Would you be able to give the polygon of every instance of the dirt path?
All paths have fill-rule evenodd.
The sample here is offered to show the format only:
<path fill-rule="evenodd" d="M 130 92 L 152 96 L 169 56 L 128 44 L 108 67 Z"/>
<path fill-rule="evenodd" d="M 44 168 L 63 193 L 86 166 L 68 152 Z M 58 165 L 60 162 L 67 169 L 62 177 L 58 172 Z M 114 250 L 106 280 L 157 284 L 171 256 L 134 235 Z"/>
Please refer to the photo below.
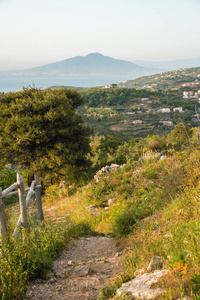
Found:
<path fill-rule="evenodd" d="M 37 299 L 46 300 L 50 299 L 59 300 L 96 300 L 98 296 L 98 290 L 105 286 L 105 283 L 121 271 L 121 261 L 123 254 L 118 251 L 115 240 L 107 237 L 88 237 L 73 241 L 67 250 L 62 253 L 58 260 L 54 262 L 54 269 L 55 273 L 50 275 L 47 281 L 34 282 L 29 288 L 24 299 L 24 300 L 33 299 Z"/>

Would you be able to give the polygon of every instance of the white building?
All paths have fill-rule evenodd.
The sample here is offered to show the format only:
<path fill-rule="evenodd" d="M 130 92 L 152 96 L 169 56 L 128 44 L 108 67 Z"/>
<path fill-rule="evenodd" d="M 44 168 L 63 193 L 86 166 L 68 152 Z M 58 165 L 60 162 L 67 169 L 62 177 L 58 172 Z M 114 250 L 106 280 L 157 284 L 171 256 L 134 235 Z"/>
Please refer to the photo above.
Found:
<path fill-rule="evenodd" d="M 173 112 L 177 112 L 182 113 L 184 112 L 182 108 L 183 107 L 176 107 L 178 108 L 174 108 L 173 111 Z"/>
<path fill-rule="evenodd" d="M 163 109 L 159 109 L 158 112 L 166 113 L 170 113 L 170 108 L 161 108 Z"/>
<path fill-rule="evenodd" d="M 175 124 L 171 121 L 160 121 L 163 125 L 168 126 L 173 126 Z"/>
<path fill-rule="evenodd" d="M 193 92 L 191 91 L 184 91 L 183 94 L 183 98 L 186 99 L 187 99 L 193 96 Z"/>

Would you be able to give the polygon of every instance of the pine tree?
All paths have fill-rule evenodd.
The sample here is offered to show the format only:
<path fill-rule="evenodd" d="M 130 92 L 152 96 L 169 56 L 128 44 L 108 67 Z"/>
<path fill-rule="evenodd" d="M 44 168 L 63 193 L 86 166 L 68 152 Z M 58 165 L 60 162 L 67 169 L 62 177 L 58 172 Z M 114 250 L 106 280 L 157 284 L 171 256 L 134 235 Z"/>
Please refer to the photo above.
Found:
<path fill-rule="evenodd" d="M 0 98 L 0 151 L 2 164 L 11 163 L 16 166 L 20 165 L 28 168 L 31 172 L 44 177 L 48 174 L 55 176 L 64 175 L 73 169 L 86 163 L 86 154 L 90 151 L 89 142 L 90 128 L 83 126 L 83 118 L 76 113 L 75 109 L 83 103 L 82 97 L 74 90 L 67 89 L 43 90 L 29 87 L 18 92 L 6 94 Z"/>

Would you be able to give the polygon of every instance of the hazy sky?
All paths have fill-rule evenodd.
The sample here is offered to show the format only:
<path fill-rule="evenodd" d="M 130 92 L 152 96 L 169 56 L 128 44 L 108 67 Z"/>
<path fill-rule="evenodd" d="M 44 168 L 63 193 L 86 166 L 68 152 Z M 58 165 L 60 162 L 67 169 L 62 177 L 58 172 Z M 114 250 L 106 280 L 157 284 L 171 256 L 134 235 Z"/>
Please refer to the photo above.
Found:
<path fill-rule="evenodd" d="M 0 0 L 0 70 L 23 68 L 41 65 L 62 60 L 79 55 L 83 56 L 93 52 L 99 52 L 104 55 L 131 61 L 138 60 L 146 60 L 157 61 L 200 57 L 200 0 L 97 0 Z"/>

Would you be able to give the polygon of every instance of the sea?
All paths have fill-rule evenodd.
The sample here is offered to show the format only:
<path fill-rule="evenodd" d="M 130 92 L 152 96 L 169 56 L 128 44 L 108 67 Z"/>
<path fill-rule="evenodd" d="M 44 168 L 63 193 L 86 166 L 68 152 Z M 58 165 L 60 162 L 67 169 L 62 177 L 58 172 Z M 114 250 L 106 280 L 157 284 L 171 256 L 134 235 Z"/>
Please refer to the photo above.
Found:
<path fill-rule="evenodd" d="M 24 75 L 4 75 L 0 74 L 0 92 L 13 92 L 21 90 L 25 87 L 29 87 L 30 86 L 45 89 L 52 86 L 58 86 L 56 85 L 75 87 L 95 87 L 109 85 L 113 83 L 117 84 L 129 80 L 134 79 L 141 76 L 141 74 L 139 75 L 133 74 L 135 75 L 122 75 L 124 74 L 116 75 L 107 75 L 103 76 L 99 75 L 90 76 L 92 75 L 84 76 L 56 76 L 42 75 L 38 76 Z"/>

